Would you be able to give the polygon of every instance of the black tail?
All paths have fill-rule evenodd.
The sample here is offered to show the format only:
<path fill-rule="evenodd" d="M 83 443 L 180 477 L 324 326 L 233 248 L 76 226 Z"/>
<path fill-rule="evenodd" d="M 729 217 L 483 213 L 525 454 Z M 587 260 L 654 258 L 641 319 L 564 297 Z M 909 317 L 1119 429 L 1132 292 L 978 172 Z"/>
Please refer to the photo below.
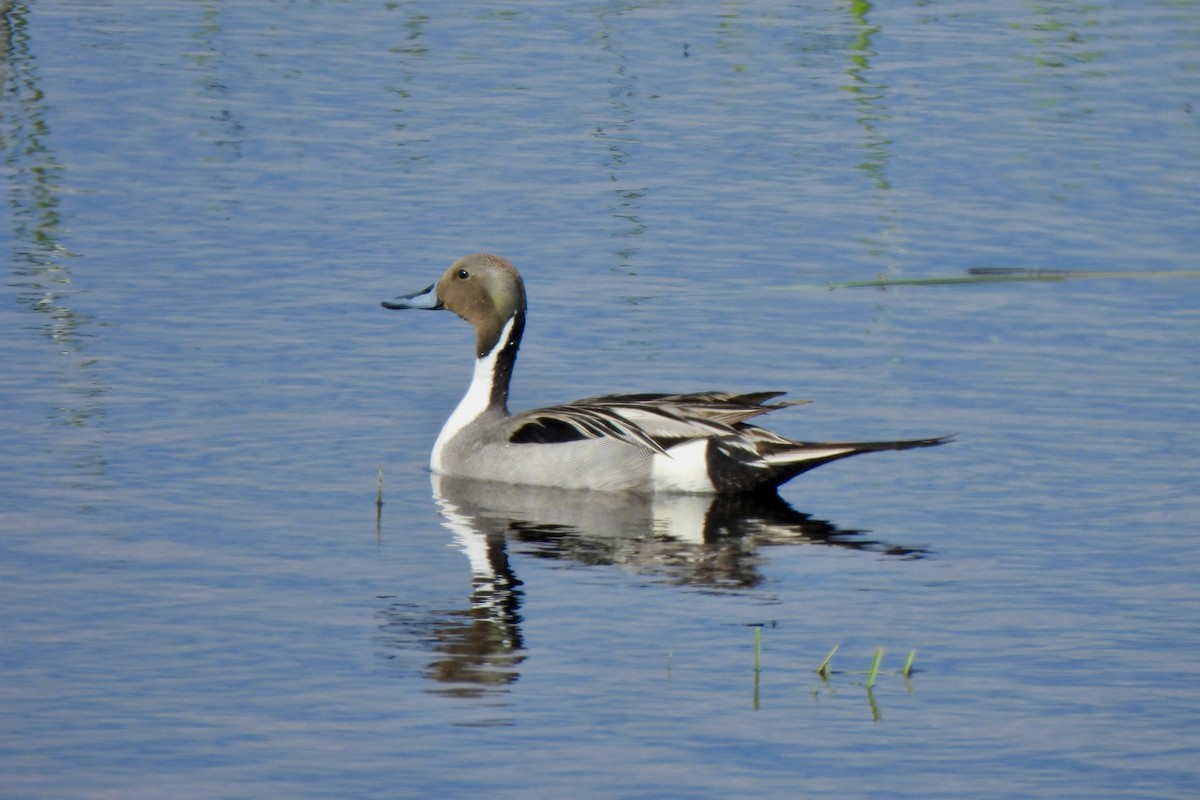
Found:
<path fill-rule="evenodd" d="M 869 452 L 901 450 L 937 446 L 952 441 L 954 435 L 924 439 L 872 442 L 817 443 L 797 442 L 772 448 L 773 452 L 764 455 L 774 468 L 772 477 L 773 483 L 777 486 L 805 472 L 830 462 Z"/>

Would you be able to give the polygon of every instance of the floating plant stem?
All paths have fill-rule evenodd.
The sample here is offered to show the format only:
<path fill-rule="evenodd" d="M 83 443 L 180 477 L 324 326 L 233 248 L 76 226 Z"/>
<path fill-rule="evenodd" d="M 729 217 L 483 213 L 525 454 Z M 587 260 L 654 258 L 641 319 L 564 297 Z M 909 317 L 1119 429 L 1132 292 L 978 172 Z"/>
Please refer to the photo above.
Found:
<path fill-rule="evenodd" d="M 916 650 L 912 649 L 909 653 L 901 673 L 906 678 L 910 677 L 913 663 L 915 658 Z"/>
<path fill-rule="evenodd" d="M 1006 267 L 970 268 L 965 275 L 958 275 L 923 277 L 887 277 L 881 275 L 873 280 L 831 282 L 828 286 L 830 290 L 844 288 L 886 288 L 892 286 L 920 286 L 978 284 L 1005 282 L 1060 282 L 1068 280 L 1127 279 L 1200 279 L 1200 271 L 1124 271 L 1064 270 Z"/>

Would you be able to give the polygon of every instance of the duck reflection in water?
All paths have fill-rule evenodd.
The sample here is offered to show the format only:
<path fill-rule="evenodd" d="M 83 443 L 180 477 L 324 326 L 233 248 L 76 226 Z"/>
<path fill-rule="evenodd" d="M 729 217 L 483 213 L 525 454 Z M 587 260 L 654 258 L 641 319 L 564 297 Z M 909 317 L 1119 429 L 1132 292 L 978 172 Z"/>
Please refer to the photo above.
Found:
<path fill-rule="evenodd" d="M 518 668 L 524 657 L 521 630 L 522 585 L 513 566 L 513 554 L 598 566 L 615 566 L 638 575 L 715 592 L 749 590 L 763 582 L 761 549 L 768 546 L 819 545 L 874 552 L 897 558 L 918 559 L 928 553 L 924 549 L 884 543 L 796 511 L 775 492 L 749 495 L 667 495 L 580 491 L 476 481 L 433 474 L 433 493 L 447 527 L 470 563 L 472 586 L 469 607 L 431 612 L 394 603 L 381 611 L 384 640 L 390 646 L 409 650 L 415 637 L 437 654 L 424 673 L 439 685 L 438 692 L 475 697 L 504 688 L 519 678 Z"/>

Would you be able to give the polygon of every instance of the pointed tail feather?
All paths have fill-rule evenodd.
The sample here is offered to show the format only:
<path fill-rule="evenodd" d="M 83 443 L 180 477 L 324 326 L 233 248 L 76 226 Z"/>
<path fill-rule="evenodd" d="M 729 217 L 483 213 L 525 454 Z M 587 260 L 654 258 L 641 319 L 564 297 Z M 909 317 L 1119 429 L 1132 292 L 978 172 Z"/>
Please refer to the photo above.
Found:
<path fill-rule="evenodd" d="M 863 453 L 896 450 L 903 450 L 941 445 L 954 440 L 954 435 L 922 439 L 873 442 L 815 443 L 798 442 L 772 447 L 770 452 L 763 454 L 764 460 L 772 466 L 778 485 L 802 473 L 827 463 Z"/>

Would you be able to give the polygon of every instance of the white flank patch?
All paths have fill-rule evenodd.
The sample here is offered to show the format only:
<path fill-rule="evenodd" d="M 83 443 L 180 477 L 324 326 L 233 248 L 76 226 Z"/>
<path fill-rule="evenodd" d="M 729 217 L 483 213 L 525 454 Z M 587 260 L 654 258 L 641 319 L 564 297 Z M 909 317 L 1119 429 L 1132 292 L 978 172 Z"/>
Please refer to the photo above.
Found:
<path fill-rule="evenodd" d="M 494 348 L 483 357 L 476 361 L 473 377 L 467 392 L 443 427 L 434 445 L 430 463 L 431 469 L 435 472 L 441 472 L 441 458 L 444 447 L 461 431 L 487 409 L 490 402 L 495 376 L 494 372 L 498 354 L 507 342 L 513 325 L 512 317 L 505 324 Z"/>
<path fill-rule="evenodd" d="M 656 453 L 652 463 L 652 486 L 655 491 L 698 493 L 710 493 L 714 491 L 714 487 L 708 475 L 706 454 L 709 441 L 702 438 L 672 447 L 666 454 Z"/>

